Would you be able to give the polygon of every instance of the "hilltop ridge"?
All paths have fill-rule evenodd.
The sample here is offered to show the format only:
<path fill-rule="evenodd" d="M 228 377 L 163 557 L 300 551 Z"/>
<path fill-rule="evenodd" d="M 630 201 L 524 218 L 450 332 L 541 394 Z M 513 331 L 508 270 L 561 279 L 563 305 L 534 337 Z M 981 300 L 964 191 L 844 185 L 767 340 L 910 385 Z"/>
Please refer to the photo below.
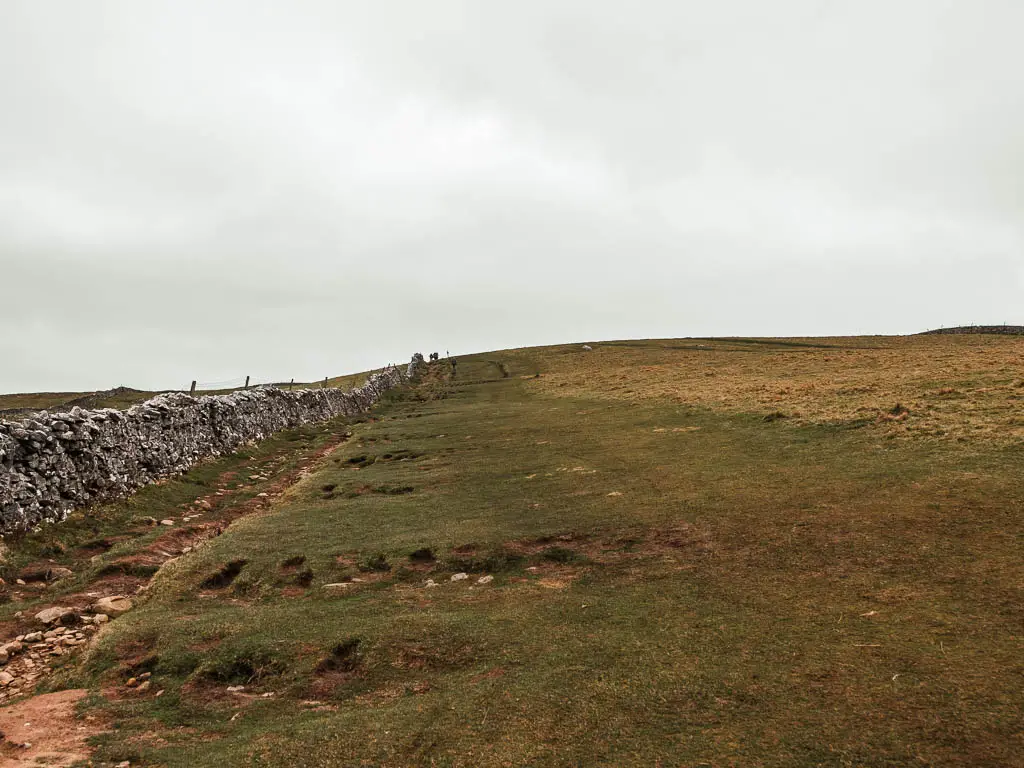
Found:
<path fill-rule="evenodd" d="M 921 333 L 920 335 L 957 334 L 991 334 L 1024 335 L 1024 325 L 981 325 L 959 326 L 948 328 L 933 329 Z"/>

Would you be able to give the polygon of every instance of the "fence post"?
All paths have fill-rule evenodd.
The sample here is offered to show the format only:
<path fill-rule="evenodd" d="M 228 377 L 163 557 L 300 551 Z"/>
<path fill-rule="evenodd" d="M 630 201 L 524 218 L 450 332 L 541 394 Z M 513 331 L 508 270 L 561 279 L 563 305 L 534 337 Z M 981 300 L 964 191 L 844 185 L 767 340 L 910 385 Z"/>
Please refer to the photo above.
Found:
<path fill-rule="evenodd" d="M 322 384 L 322 389 L 325 389 L 327 385 L 328 376 L 327 378 L 326 375 Z"/>
<path fill-rule="evenodd" d="M 196 380 L 193 380 L 191 384 L 190 393 L 191 396 L 194 396 L 197 384 Z"/>
<path fill-rule="evenodd" d="M 248 389 L 249 385 L 250 377 L 251 376 L 247 375 L 244 387 L 246 389 Z"/>
<path fill-rule="evenodd" d="M 289 384 L 289 391 L 292 391 L 294 383 L 294 378 L 292 378 Z"/>

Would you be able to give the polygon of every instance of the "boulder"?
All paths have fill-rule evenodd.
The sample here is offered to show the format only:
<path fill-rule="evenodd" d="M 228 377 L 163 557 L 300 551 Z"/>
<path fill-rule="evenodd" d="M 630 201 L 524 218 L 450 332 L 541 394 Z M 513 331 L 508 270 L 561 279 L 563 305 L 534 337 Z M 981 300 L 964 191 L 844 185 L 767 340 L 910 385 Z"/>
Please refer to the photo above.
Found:
<path fill-rule="evenodd" d="M 45 575 L 46 581 L 51 582 L 75 575 L 73 571 L 64 567 L 55 566 L 48 569 Z"/>
<path fill-rule="evenodd" d="M 94 613 L 105 615 L 109 617 L 116 617 L 132 609 L 133 605 L 132 601 L 128 598 L 123 596 L 111 596 L 102 598 L 94 603 L 90 608 Z M 94 620 L 98 619 L 98 615 Z"/>
<path fill-rule="evenodd" d="M 47 626 L 58 623 L 70 623 L 74 621 L 77 616 L 74 609 L 65 607 L 54 607 L 46 609 L 37 613 L 35 617 L 37 621 Z"/>

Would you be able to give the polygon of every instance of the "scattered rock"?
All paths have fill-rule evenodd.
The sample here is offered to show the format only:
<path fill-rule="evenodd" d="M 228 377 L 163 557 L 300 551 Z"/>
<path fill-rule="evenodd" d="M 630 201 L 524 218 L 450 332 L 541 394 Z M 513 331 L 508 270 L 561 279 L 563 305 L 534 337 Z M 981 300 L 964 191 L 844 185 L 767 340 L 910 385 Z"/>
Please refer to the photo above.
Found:
<path fill-rule="evenodd" d="M 476 583 L 479 584 L 487 584 L 491 583 L 494 579 L 493 575 L 486 575 L 479 578 Z"/>
<path fill-rule="evenodd" d="M 46 581 L 51 582 L 75 575 L 73 571 L 65 567 L 54 566 L 48 569 L 45 575 Z"/>
<path fill-rule="evenodd" d="M 167 526 L 173 526 L 175 525 L 175 521 L 171 519 L 165 519 L 160 521 L 160 525 Z"/>
<path fill-rule="evenodd" d="M 15 680 L 14 676 L 9 673 L 5 671 L 0 671 L 0 686 L 6 687 Z"/>
<path fill-rule="evenodd" d="M 35 615 L 36 620 L 45 625 L 50 625 L 59 622 L 64 622 L 69 623 L 74 621 L 77 616 L 74 609 L 65 607 L 52 607 L 39 612 Z"/>
<path fill-rule="evenodd" d="M 21 641 L 15 640 L 3 645 L 0 649 L 7 653 L 9 655 L 14 655 L 21 652 L 23 649 L 23 645 Z"/>
<path fill-rule="evenodd" d="M 430 588 L 436 587 L 439 585 L 432 579 L 427 579 L 425 583 L 425 587 Z"/>
<path fill-rule="evenodd" d="M 146 681 L 139 683 L 136 688 L 136 692 L 143 693 L 149 690 L 151 686 L 151 681 L 147 680 Z"/>
<path fill-rule="evenodd" d="M 132 609 L 133 603 L 129 598 L 121 596 L 111 596 L 102 598 L 94 603 L 91 610 L 100 615 L 105 615 L 109 617 L 116 617 Z M 94 620 L 99 620 L 97 616 Z"/>
<path fill-rule="evenodd" d="M 349 583 L 343 582 L 339 582 L 337 583 L 329 583 L 323 585 L 323 589 L 330 590 L 343 590 L 349 587 Z"/>
<path fill-rule="evenodd" d="M 454 574 L 450 577 L 450 582 L 456 582 L 468 579 L 469 575 L 463 572 L 458 573 Z"/>
<path fill-rule="evenodd" d="M 27 633 L 24 637 L 24 642 L 31 643 L 37 643 L 42 641 L 43 637 L 42 632 L 37 631 L 35 632 Z"/>
<path fill-rule="evenodd" d="M 97 625 L 109 622 L 109 615 L 102 613 L 97 613 L 93 618 L 93 623 Z"/>

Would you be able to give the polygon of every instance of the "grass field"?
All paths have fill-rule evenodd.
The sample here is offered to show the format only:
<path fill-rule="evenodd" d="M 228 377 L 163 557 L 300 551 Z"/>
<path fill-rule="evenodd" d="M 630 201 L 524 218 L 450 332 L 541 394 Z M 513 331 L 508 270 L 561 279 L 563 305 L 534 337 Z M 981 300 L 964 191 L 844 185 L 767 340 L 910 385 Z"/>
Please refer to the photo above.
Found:
<path fill-rule="evenodd" d="M 91 408 L 126 408 L 152 397 L 158 393 L 125 389 L 108 393 L 93 393 L 85 392 L 0 394 L 0 417 L 5 412 L 12 412 L 10 418 L 20 418 L 19 414 L 13 412 L 27 412 L 46 409 L 55 411 L 68 410 L 76 404 Z"/>
<path fill-rule="evenodd" d="M 152 551 L 161 533 L 130 523 L 150 507 L 154 518 L 212 501 L 231 526 L 195 550 L 162 565 L 138 607 L 105 627 L 93 649 L 46 685 L 84 685 L 93 691 L 82 712 L 111 726 L 96 742 L 98 762 L 179 766 L 1024 766 L 1024 568 L 1022 562 L 1024 339 L 939 336 L 906 338 L 650 341 L 513 350 L 460 358 L 455 380 L 442 360 L 416 386 L 392 393 L 368 420 L 283 436 L 258 450 L 205 465 L 185 477 L 11 544 L 10 569 L 45 558 L 75 567 L 89 537 L 133 530 L 63 590 L 83 590 L 105 563 Z M 60 595 L 12 595 L 0 619 L 13 622 L 13 612 Z M 136 695 L 124 681 L 145 671 L 153 673 L 151 690 Z M 270 476 L 291 477 L 269 501 L 256 496 Z M 242 516 L 217 494 L 241 494 Z"/>

